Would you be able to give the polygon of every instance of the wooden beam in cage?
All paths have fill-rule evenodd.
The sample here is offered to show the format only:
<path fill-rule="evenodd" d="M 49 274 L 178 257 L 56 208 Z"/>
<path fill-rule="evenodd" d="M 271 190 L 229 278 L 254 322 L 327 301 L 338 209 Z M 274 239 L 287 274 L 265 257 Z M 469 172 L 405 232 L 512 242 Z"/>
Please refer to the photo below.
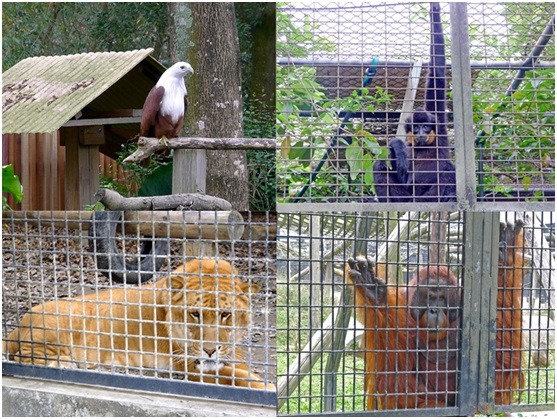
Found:
<path fill-rule="evenodd" d="M 191 212 L 183 211 L 132 211 L 124 213 L 124 221 L 125 233 L 136 236 L 139 230 L 139 235 L 161 237 L 200 239 L 238 240 L 242 237 L 244 230 L 244 221 L 242 215 L 236 211 L 195 211 Z M 16 211 L 2 213 L 3 223 L 9 226 L 11 221 L 18 224 L 25 223 L 49 227 L 88 230 L 89 228 L 92 211 Z"/>
<path fill-rule="evenodd" d="M 156 211 L 176 209 L 180 209 L 196 211 L 227 211 L 232 209 L 232 205 L 226 200 L 216 197 L 199 193 L 188 193 L 147 197 L 133 197 L 127 198 L 112 190 L 108 189 L 100 189 L 95 195 L 107 210 L 122 211 L 138 211 L 149 210 Z"/>
<path fill-rule="evenodd" d="M 409 77 L 406 91 L 403 103 L 398 126 L 397 131 L 397 137 L 404 139 L 406 137 L 405 126 L 405 121 L 411 114 L 413 110 L 422 69 L 423 64 L 420 59 L 413 64 Z"/>

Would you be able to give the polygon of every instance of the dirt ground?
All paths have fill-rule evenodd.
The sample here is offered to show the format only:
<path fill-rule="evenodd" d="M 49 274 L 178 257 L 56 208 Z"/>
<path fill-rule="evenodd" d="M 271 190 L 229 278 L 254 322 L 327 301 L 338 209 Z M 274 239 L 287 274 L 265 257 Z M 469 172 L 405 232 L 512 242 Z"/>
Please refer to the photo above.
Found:
<path fill-rule="evenodd" d="M 111 285 L 110 280 L 97 271 L 94 258 L 89 249 L 86 231 L 52 227 L 37 227 L 30 224 L 15 224 L 10 226 L 4 223 L 2 227 L 2 257 L 3 261 L 2 274 L 2 333 L 5 337 L 16 325 L 19 319 L 33 306 L 51 300 L 90 293 L 96 289 L 103 289 L 123 285 L 119 284 Z M 262 241 L 239 241 L 234 243 L 218 242 L 218 256 L 233 262 L 243 280 L 251 280 L 259 286 L 260 291 L 253 296 L 252 325 L 242 344 L 247 361 L 254 364 L 254 369 L 269 381 L 274 382 L 276 375 L 276 316 L 275 312 L 276 298 L 275 243 Z M 154 280 L 159 279 L 163 274 L 183 263 L 183 240 L 171 239 L 171 254 L 169 260 L 162 267 Z"/>

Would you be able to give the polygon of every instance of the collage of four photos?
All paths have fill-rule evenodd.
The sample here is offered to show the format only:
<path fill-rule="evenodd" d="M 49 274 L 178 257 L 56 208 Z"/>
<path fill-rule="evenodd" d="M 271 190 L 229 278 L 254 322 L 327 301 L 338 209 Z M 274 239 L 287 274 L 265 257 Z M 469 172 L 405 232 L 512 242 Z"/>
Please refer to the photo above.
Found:
<path fill-rule="evenodd" d="M 17 416 L 544 416 L 555 409 L 555 2 L 292 2 L 144 3 L 3 2 L 2 11 L 2 416 Z"/>

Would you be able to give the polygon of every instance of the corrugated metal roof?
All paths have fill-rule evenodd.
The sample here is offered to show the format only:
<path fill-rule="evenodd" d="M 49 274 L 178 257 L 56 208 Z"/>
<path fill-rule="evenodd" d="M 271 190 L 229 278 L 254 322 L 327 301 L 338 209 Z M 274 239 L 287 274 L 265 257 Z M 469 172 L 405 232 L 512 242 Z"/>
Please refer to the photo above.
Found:
<path fill-rule="evenodd" d="M 153 52 L 152 48 L 123 52 L 84 53 L 75 55 L 44 57 L 34 57 L 25 59 L 3 73 L 2 100 L 2 133 L 37 133 L 54 132 L 81 110 L 113 85 Z"/>

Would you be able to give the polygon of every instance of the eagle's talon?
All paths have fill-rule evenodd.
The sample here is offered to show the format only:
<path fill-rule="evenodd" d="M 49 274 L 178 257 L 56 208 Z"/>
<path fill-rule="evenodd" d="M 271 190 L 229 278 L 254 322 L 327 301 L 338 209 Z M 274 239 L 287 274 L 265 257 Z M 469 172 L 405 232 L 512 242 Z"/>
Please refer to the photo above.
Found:
<path fill-rule="evenodd" d="M 164 144 L 165 147 L 168 147 L 169 143 L 169 139 L 165 136 L 163 136 L 159 139 L 159 143 L 162 144 Z"/>

